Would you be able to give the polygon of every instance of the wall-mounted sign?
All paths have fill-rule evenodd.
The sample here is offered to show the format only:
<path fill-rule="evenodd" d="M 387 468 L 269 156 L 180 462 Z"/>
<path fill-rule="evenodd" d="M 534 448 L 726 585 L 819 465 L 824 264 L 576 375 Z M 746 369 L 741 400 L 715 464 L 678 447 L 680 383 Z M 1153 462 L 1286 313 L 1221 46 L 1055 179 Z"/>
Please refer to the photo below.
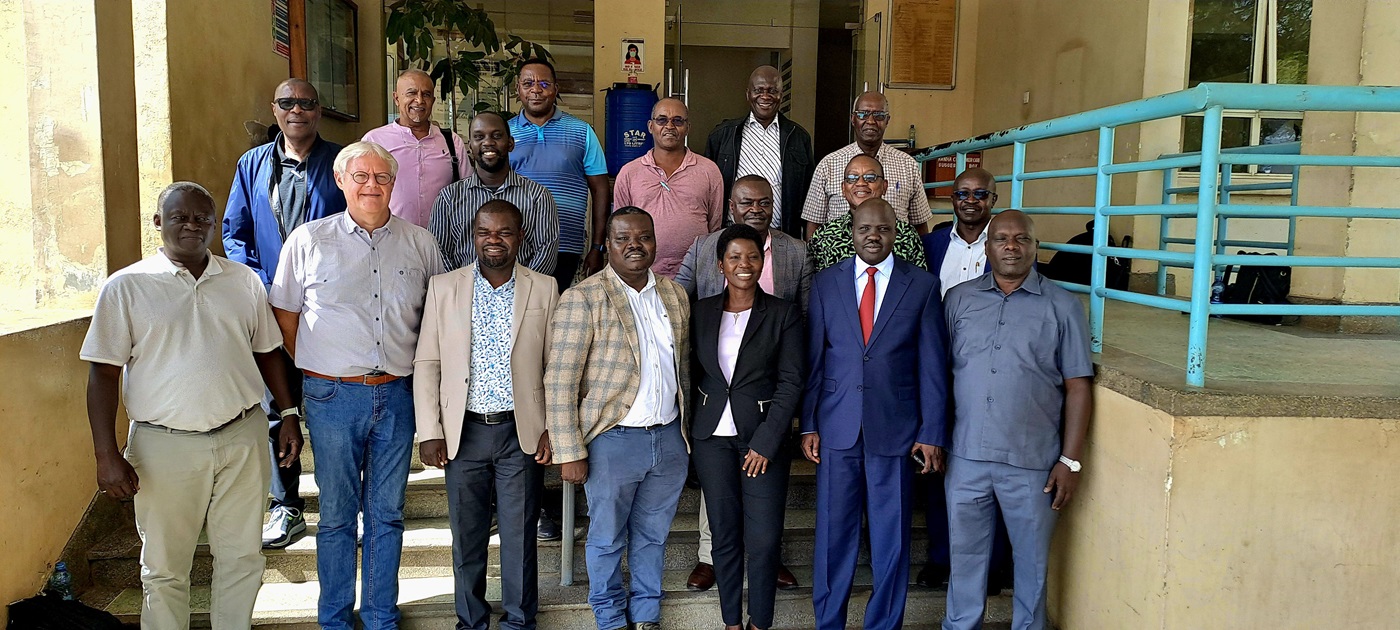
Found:
<path fill-rule="evenodd" d="M 640 73 L 644 71 L 645 38 L 621 38 L 622 66 L 623 73 Z"/>
<path fill-rule="evenodd" d="M 290 47 L 289 0 L 272 0 L 273 30 L 274 51 L 281 56 L 290 59 L 291 51 Z"/>
<path fill-rule="evenodd" d="M 888 58 L 887 86 L 901 88 L 953 89 L 955 80 L 956 47 L 958 0 L 890 0 L 890 52 Z"/>

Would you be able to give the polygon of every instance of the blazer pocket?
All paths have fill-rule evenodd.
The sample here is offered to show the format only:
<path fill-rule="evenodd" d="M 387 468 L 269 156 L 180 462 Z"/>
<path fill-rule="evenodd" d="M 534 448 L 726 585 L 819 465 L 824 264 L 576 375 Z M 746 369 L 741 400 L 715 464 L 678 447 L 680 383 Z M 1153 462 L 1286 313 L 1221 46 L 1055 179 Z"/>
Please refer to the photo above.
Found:
<path fill-rule="evenodd" d="M 547 309 L 543 308 L 527 308 L 525 312 L 524 317 L 528 318 L 531 317 L 541 317 L 546 315 Z"/>
<path fill-rule="evenodd" d="M 533 393 L 533 400 L 536 402 L 543 402 L 545 399 L 545 388 L 541 387 L 535 389 Z"/>
<path fill-rule="evenodd" d="M 697 388 L 698 393 L 702 395 L 701 406 L 707 405 L 708 398 L 708 394 L 701 389 Z"/>
<path fill-rule="evenodd" d="M 771 406 L 772 399 L 767 400 L 763 400 L 757 401 L 757 405 L 760 413 L 765 413 L 768 407 Z"/>
<path fill-rule="evenodd" d="M 837 380 L 833 379 L 825 379 L 823 389 L 827 392 L 837 392 Z"/>
<path fill-rule="evenodd" d="M 897 389 L 897 399 L 901 401 L 915 400 L 917 397 L 917 392 L 915 388 L 906 387 L 902 387 Z"/>

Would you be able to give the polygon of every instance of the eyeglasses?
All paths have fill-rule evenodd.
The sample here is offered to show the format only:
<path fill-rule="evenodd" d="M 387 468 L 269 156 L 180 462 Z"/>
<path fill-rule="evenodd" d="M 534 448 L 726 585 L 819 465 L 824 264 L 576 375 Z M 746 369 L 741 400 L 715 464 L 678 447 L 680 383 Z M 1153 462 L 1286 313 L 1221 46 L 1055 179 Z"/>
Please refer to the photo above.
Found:
<path fill-rule="evenodd" d="M 650 121 L 658 127 L 665 127 L 668 123 L 677 128 L 684 127 L 688 122 L 688 118 L 677 116 L 673 117 L 657 116 Z"/>
<path fill-rule="evenodd" d="M 857 120 L 862 121 L 866 120 L 868 118 L 873 118 L 877 121 L 886 121 L 889 119 L 890 115 L 888 111 L 856 111 L 852 114 Z"/>
<path fill-rule="evenodd" d="M 519 81 L 520 90 L 527 91 L 531 90 L 537 86 L 541 91 L 548 91 L 556 84 L 552 81 L 542 80 L 537 81 L 526 79 Z"/>
<path fill-rule="evenodd" d="M 766 198 L 757 200 L 745 199 L 735 202 L 738 207 L 745 208 L 751 208 L 755 206 L 765 209 L 771 209 L 773 206 L 773 200 Z"/>
<path fill-rule="evenodd" d="M 868 184 L 873 184 L 878 181 L 884 179 L 884 176 L 873 173 L 867 173 L 862 175 L 854 174 L 848 174 L 844 175 L 844 182 L 847 184 L 855 184 L 860 181 L 863 181 Z"/>
<path fill-rule="evenodd" d="M 299 106 L 304 110 L 308 111 L 313 110 L 318 107 L 318 100 L 314 98 L 288 98 L 278 98 L 273 101 L 279 108 L 285 111 L 291 111 L 294 107 Z"/>
<path fill-rule="evenodd" d="M 380 185 L 386 185 L 393 181 L 395 177 L 394 175 L 386 172 L 373 173 L 374 181 Z M 351 174 L 351 178 L 358 184 L 367 184 L 372 174 L 362 171 L 358 171 Z"/>
<path fill-rule="evenodd" d="M 979 188 L 971 191 L 963 189 L 956 190 L 952 194 L 953 198 L 960 200 L 966 200 L 970 197 L 980 201 L 985 200 L 994 195 L 990 190 Z"/>

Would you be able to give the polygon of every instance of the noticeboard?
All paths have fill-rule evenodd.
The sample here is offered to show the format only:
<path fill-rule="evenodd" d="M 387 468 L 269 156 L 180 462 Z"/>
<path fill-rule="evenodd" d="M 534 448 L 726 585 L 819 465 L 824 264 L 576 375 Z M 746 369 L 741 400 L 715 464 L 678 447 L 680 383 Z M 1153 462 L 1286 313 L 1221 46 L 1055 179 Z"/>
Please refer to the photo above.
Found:
<path fill-rule="evenodd" d="M 898 88 L 952 89 L 955 84 L 956 50 L 958 18 L 958 0 L 890 0 L 890 38 L 886 86 Z"/>

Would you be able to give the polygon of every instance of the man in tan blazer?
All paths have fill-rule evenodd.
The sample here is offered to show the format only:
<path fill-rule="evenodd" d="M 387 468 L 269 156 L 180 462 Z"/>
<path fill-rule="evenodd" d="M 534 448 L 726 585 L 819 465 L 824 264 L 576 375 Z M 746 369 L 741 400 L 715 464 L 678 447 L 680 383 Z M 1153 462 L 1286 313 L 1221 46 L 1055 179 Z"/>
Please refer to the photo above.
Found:
<path fill-rule="evenodd" d="M 650 214 L 631 206 L 617 209 L 608 220 L 606 238 L 609 266 L 564 292 L 556 312 L 546 377 L 549 427 L 564 480 L 586 485 L 590 519 L 586 555 L 590 586 L 589 599 L 599 630 L 627 628 L 629 615 L 638 630 L 659 629 L 664 545 L 687 472 L 688 449 L 684 428 L 689 392 L 689 307 L 686 292 L 678 283 L 650 271 L 656 253 L 656 235 Z M 622 583 L 621 560 L 626 550 L 631 574 L 630 592 Z"/>
<path fill-rule="evenodd" d="M 425 464 L 444 468 L 453 543 L 457 627 L 487 630 L 492 609 L 485 599 L 492 489 L 497 497 L 502 579 L 501 600 L 505 613 L 500 628 L 534 628 L 538 606 L 536 530 L 544 465 L 551 464 L 551 447 L 545 419 L 544 369 L 553 313 L 558 300 L 555 279 L 517 264 L 523 221 L 522 211 L 506 200 L 491 200 L 478 209 L 471 226 L 478 262 L 430 279 L 415 361 L 414 400 L 421 459 Z"/>

